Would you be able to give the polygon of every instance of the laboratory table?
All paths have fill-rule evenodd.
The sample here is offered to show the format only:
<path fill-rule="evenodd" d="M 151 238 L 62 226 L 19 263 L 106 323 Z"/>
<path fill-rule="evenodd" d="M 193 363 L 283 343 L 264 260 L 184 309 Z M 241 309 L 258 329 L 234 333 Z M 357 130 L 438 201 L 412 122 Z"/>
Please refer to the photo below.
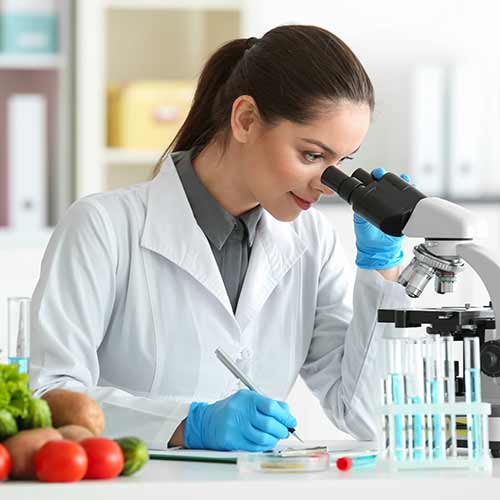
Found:
<path fill-rule="evenodd" d="M 280 500 L 301 499 L 314 500 L 322 498 L 336 500 L 428 500 L 500 498 L 500 458 L 493 461 L 493 471 L 486 473 L 473 473 L 469 471 L 428 471 L 391 473 L 378 470 L 358 470 L 342 473 L 333 468 L 325 472 L 309 473 L 262 473 L 240 474 L 234 464 L 151 460 L 136 476 L 106 481 L 82 481 L 78 483 L 52 484 L 36 482 L 9 481 L 0 484 L 0 498 L 8 500 L 26 499 L 45 500 L 61 498 L 75 500 L 83 499 L 96 500 L 107 499 L 133 500 L 172 499 L 256 500 L 267 498 Z"/>

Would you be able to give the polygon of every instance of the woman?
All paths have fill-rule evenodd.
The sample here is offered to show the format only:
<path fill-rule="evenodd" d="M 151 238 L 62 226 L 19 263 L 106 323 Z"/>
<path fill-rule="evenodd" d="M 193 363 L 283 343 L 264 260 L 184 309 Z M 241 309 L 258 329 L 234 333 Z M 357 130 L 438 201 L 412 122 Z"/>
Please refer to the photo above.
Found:
<path fill-rule="evenodd" d="M 284 401 L 300 373 L 336 427 L 364 440 L 375 437 L 379 377 L 378 344 L 383 329 L 375 323 L 377 308 L 405 306 L 404 289 L 395 282 L 402 259 L 401 239 L 388 237 L 362 219 L 355 218 L 358 271 L 354 288 L 354 313 L 352 309 L 351 285 L 337 237 L 321 214 L 310 207 L 323 194 L 333 194 L 319 179 L 327 166 L 340 164 L 358 150 L 367 132 L 374 103 L 372 85 L 359 61 L 344 43 L 326 30 L 310 26 L 282 26 L 267 32 L 262 39 L 237 39 L 221 47 L 208 61 L 202 73 L 190 113 L 172 145 L 163 156 L 150 182 L 78 200 L 58 225 L 46 251 L 33 300 L 32 384 L 41 393 L 60 386 L 88 393 L 103 406 L 109 435 L 134 434 L 144 439 L 152 449 L 177 445 L 192 448 L 263 450 L 271 448 L 297 424 Z M 227 352 L 269 398 L 242 389 L 213 353 L 218 346 Z"/>

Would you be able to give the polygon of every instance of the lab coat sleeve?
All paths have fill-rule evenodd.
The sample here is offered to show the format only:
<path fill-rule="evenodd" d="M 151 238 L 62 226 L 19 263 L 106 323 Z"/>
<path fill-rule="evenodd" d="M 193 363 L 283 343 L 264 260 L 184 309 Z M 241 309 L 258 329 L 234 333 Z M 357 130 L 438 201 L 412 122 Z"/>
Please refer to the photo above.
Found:
<path fill-rule="evenodd" d="M 352 274 L 346 268 L 342 249 L 334 233 L 329 253 L 320 274 L 314 330 L 308 353 L 301 371 L 301 376 L 320 402 L 329 419 L 341 430 L 359 439 L 374 440 L 378 436 L 380 418 L 378 414 L 381 398 L 381 381 L 383 362 L 381 340 L 387 329 L 394 329 L 394 325 L 377 323 L 377 309 L 382 308 L 402 308 L 410 306 L 410 301 L 401 285 L 387 281 L 375 270 L 358 269 L 352 293 Z"/>
<path fill-rule="evenodd" d="M 40 277 L 33 295 L 31 316 L 32 332 L 30 383 L 38 396 L 57 386 L 85 393 L 99 402 L 106 417 L 105 435 L 112 436 L 134 435 L 143 439 L 149 447 L 159 449 L 166 448 L 171 435 L 188 413 L 189 404 L 169 399 L 154 399 L 136 396 L 118 388 L 98 386 L 99 372 L 98 349 L 102 341 L 112 313 L 116 289 L 116 273 L 118 254 L 116 239 L 110 220 L 99 202 L 85 197 L 73 205 L 55 230 L 42 261 Z"/>

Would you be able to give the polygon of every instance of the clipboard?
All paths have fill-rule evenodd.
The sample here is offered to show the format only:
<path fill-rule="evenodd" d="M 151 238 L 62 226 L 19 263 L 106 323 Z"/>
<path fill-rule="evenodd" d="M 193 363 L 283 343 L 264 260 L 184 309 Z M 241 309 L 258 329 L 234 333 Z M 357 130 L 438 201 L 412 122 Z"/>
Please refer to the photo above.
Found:
<path fill-rule="evenodd" d="M 240 452 L 234 451 L 222 451 L 174 448 L 168 448 L 170 449 L 160 450 L 152 449 L 148 450 L 151 459 L 219 463 L 236 464 Z M 375 442 L 371 441 L 337 440 L 339 441 L 305 441 L 305 447 L 327 446 L 331 459 L 335 459 L 341 456 L 347 456 L 351 457 L 377 453 L 377 447 Z M 292 440 L 287 440 L 279 443 L 275 450 L 282 450 L 286 448 L 296 448 L 296 442 Z"/>

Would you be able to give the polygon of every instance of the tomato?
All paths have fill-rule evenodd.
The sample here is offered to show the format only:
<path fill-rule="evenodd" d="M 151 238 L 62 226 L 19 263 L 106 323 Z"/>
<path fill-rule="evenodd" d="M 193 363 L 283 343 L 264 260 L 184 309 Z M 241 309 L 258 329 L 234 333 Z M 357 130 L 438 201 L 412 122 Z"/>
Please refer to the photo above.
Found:
<path fill-rule="evenodd" d="M 0 443 L 0 481 L 6 480 L 10 472 L 12 463 L 10 455 L 7 449 Z"/>
<path fill-rule="evenodd" d="M 110 479 L 119 475 L 123 469 L 124 463 L 124 458 L 123 453 L 119 445 L 114 441 L 110 439 L 99 437 L 83 439 L 80 444 L 86 451 L 88 459 L 88 469 L 84 479 Z"/>
<path fill-rule="evenodd" d="M 78 443 L 68 440 L 56 440 L 45 443 L 38 451 L 35 456 L 35 470 L 37 478 L 42 481 L 49 482 L 73 482 L 81 480 L 84 476 L 87 470 L 87 457 L 84 449 Z"/>

